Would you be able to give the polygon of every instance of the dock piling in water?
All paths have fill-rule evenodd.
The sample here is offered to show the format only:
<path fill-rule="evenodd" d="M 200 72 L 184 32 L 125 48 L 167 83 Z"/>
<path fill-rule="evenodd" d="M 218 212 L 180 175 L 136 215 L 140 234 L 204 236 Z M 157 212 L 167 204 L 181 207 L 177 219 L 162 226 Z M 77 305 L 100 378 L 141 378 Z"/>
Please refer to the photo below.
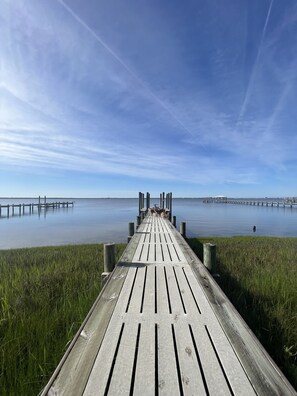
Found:
<path fill-rule="evenodd" d="M 185 239 L 186 237 L 186 222 L 181 222 L 180 225 L 180 233 Z"/>
<path fill-rule="evenodd" d="M 44 203 L 41 203 L 41 199 L 39 195 L 38 199 L 38 203 L 32 202 L 34 203 L 20 203 L 14 204 L 16 203 L 4 205 L 0 204 L 0 217 L 4 216 L 3 215 L 3 209 L 6 209 L 6 217 L 9 218 L 11 213 L 12 217 L 13 216 L 17 215 L 17 211 L 15 214 L 15 209 L 19 209 L 18 214 L 19 216 L 26 215 L 26 208 L 28 208 L 29 215 L 33 214 L 34 212 L 34 208 L 37 207 L 38 209 L 38 213 L 40 216 L 41 209 L 47 210 L 50 208 L 55 209 L 63 207 L 63 208 L 71 206 L 73 207 L 74 203 L 73 201 L 61 202 L 47 202 L 46 199 L 46 195 L 44 198 Z"/>

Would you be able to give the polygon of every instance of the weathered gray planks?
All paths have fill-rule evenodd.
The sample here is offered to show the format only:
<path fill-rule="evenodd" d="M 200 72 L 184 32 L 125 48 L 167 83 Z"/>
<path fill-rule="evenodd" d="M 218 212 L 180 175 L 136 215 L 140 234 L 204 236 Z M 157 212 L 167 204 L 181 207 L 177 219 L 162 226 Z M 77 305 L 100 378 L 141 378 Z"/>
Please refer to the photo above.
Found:
<path fill-rule="evenodd" d="M 129 244 L 120 262 L 114 271 L 45 390 L 42 395 L 85 395 L 181 395 L 293 395 L 294 391 L 273 364 L 271 360 L 183 239 L 166 218 L 151 215 L 146 217 Z"/>

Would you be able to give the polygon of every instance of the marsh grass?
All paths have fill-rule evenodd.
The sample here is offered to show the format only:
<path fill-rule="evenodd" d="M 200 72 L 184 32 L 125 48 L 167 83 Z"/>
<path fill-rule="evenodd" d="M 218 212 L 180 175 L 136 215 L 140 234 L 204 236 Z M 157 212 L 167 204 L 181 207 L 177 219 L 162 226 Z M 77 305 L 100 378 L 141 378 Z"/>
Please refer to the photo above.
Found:
<path fill-rule="evenodd" d="M 100 291 L 100 277 L 103 270 L 103 245 L 82 245 L 78 246 L 48 247 L 0 251 L 0 395 L 37 395 L 48 380 Z M 125 245 L 117 245 L 117 259 L 124 250 Z"/>
<path fill-rule="evenodd" d="M 190 239 L 189 243 L 198 256 L 202 261 L 203 253 L 203 243 L 210 242 L 217 245 L 217 261 L 220 278 L 216 278 L 218 283 L 260 341 L 295 388 L 297 388 L 297 262 L 297 238 L 247 237 L 234 237 L 230 238 L 212 238 Z"/>

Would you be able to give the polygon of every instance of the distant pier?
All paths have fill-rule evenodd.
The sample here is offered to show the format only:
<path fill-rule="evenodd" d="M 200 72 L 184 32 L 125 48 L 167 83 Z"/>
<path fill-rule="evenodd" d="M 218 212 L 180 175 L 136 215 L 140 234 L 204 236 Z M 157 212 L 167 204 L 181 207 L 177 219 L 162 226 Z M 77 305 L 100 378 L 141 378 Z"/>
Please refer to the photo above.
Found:
<path fill-rule="evenodd" d="M 222 199 L 221 197 L 220 199 L 214 198 L 208 198 L 203 200 L 204 203 L 218 203 L 242 205 L 262 206 L 271 207 L 282 207 L 297 208 L 297 202 L 289 201 L 290 200 L 278 201 L 258 200 L 230 199 L 226 198 Z"/>
<path fill-rule="evenodd" d="M 45 196 L 42 203 L 40 197 L 39 198 L 38 203 L 30 203 L 10 204 L 0 205 L 0 217 L 5 217 L 9 218 L 11 216 L 19 216 L 36 213 L 40 213 L 42 209 L 46 210 L 52 208 L 50 209 L 68 208 L 69 206 L 73 207 L 74 203 L 73 201 L 63 201 L 47 202 L 46 198 Z"/>

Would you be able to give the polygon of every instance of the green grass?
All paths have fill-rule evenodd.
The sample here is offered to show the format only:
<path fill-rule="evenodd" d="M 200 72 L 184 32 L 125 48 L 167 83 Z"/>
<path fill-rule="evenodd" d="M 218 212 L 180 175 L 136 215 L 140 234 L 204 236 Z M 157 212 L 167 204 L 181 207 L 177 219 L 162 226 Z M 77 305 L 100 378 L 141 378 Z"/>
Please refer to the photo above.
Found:
<path fill-rule="evenodd" d="M 297 263 L 297 238 L 245 237 L 233 237 L 231 238 L 212 238 L 190 239 L 189 243 L 201 260 L 203 255 L 203 243 L 210 242 L 217 245 L 217 262 L 220 278 L 215 279 L 239 312 L 294 387 L 297 389 Z"/>
<path fill-rule="evenodd" d="M 37 395 L 48 380 L 100 291 L 101 272 L 103 271 L 103 245 L 83 245 L 79 246 L 50 247 L 10 250 L 0 251 L 0 395 Z M 117 245 L 117 259 L 121 255 L 126 245 Z"/>

